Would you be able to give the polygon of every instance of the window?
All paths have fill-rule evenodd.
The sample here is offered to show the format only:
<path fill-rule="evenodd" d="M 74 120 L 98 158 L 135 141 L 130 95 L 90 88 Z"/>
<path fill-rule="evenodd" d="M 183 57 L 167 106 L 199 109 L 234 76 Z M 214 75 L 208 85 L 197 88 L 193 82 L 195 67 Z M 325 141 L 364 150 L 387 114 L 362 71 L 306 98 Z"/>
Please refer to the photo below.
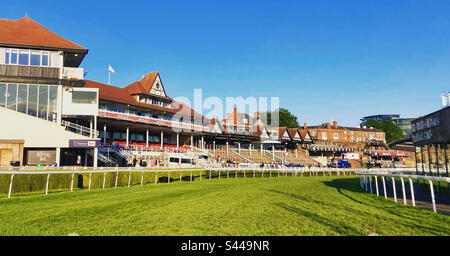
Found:
<path fill-rule="evenodd" d="M 0 106 L 3 106 L 4 108 L 6 101 L 6 84 L 1 84 L 0 82 Z"/>
<path fill-rule="evenodd" d="M 327 132 L 322 132 L 322 138 L 323 140 L 327 140 Z"/>
<path fill-rule="evenodd" d="M 57 87 L 53 86 L 50 86 L 49 89 L 49 103 L 48 120 L 51 121 L 52 121 L 56 119 L 57 107 Z"/>
<path fill-rule="evenodd" d="M 28 98 L 28 114 L 33 116 L 37 116 L 37 100 L 38 86 L 36 85 L 29 85 Z"/>
<path fill-rule="evenodd" d="M 8 84 L 7 94 L 6 96 L 7 108 L 8 108 L 12 110 L 16 110 L 17 88 L 17 84 Z"/>
<path fill-rule="evenodd" d="M 81 104 L 97 104 L 97 92 L 89 91 L 73 91 L 72 94 L 72 103 Z"/>
<path fill-rule="evenodd" d="M 20 51 L 16 49 L 7 49 L 5 52 L 5 64 L 19 65 L 34 66 L 49 66 L 49 59 L 50 53 L 46 51 L 40 51 L 20 50 Z"/>
<path fill-rule="evenodd" d="M 48 86 L 44 85 L 39 85 L 39 89 L 38 98 L 39 96 L 38 105 L 38 117 L 43 119 L 47 119 L 48 101 Z"/>
<path fill-rule="evenodd" d="M 339 136 L 338 133 L 334 133 L 333 135 L 333 139 L 336 140 L 338 140 Z"/>
<path fill-rule="evenodd" d="M 35 66 L 40 66 L 41 64 L 41 54 L 40 52 L 32 51 L 31 54 L 30 61 L 30 65 Z"/>
<path fill-rule="evenodd" d="M 17 105 L 17 111 L 24 113 L 26 113 L 27 109 L 27 94 L 28 86 L 25 84 L 19 84 L 18 90 Z"/>
<path fill-rule="evenodd" d="M 29 51 L 20 51 L 19 56 L 19 65 L 29 65 Z"/>

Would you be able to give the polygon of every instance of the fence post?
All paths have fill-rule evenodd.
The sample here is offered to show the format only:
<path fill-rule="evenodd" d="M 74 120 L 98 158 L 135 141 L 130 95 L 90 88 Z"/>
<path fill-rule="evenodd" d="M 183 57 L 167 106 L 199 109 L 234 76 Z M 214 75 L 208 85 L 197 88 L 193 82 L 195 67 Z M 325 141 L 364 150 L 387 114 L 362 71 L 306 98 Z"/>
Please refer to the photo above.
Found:
<path fill-rule="evenodd" d="M 202 171 L 200 171 L 200 182 L 202 179 Z"/>
<path fill-rule="evenodd" d="M 378 185 L 377 176 L 375 175 L 374 177 L 375 181 L 376 195 L 379 196 L 379 192 Z"/>
<path fill-rule="evenodd" d="M 73 192 L 73 186 L 74 174 L 76 173 L 72 173 L 71 182 L 71 192 Z"/>
<path fill-rule="evenodd" d="M 383 185 L 384 195 L 385 199 L 387 199 L 386 187 L 385 180 L 384 176 L 382 176 L 382 181 Z"/>
<path fill-rule="evenodd" d="M 368 191 L 368 182 L 367 175 L 364 175 L 364 180 L 365 190 Z"/>
<path fill-rule="evenodd" d="M 155 178 L 155 184 L 157 184 L 158 171 L 156 169 Z"/>
<path fill-rule="evenodd" d="M 400 177 L 402 189 L 403 201 L 405 205 L 407 204 L 406 197 L 405 187 L 403 177 Z"/>
<path fill-rule="evenodd" d="M 209 175 L 209 179 L 211 179 L 211 173 L 212 171 L 210 169 Z"/>
<path fill-rule="evenodd" d="M 221 173 L 220 169 L 219 172 L 218 179 L 220 179 Z"/>
<path fill-rule="evenodd" d="M 246 172 L 244 168 L 244 178 L 246 178 Z"/>
<path fill-rule="evenodd" d="M 261 173 L 261 177 L 264 178 L 264 170 L 262 170 Z"/>
<path fill-rule="evenodd" d="M 180 182 L 182 182 L 182 171 L 180 171 Z"/>
<path fill-rule="evenodd" d="M 271 178 L 271 175 L 272 171 L 270 169 L 269 174 L 269 178 Z"/>
<path fill-rule="evenodd" d="M 49 180 L 50 174 L 48 174 L 47 176 L 46 187 L 46 191 L 45 193 L 47 196 L 48 192 Z"/>
<path fill-rule="evenodd" d="M 168 183 L 170 183 L 170 171 L 168 171 Z"/>
<path fill-rule="evenodd" d="M 12 197 L 11 196 L 12 187 L 13 183 L 14 174 L 11 175 L 9 190 L 8 194 L 8 198 Z"/>
<path fill-rule="evenodd" d="M 88 190 L 92 189 L 91 188 L 91 181 L 92 177 L 92 173 L 91 171 L 89 178 L 89 183 Z"/>
<path fill-rule="evenodd" d="M 415 199 L 414 192 L 413 183 L 411 178 L 409 178 L 410 186 L 411 194 L 412 204 L 415 208 Z"/>
<path fill-rule="evenodd" d="M 144 170 L 143 172 L 142 170 L 141 182 L 141 186 L 143 186 Z"/>
<path fill-rule="evenodd" d="M 130 170 L 129 177 L 128 187 L 130 187 L 131 179 L 132 172 Z"/>
<path fill-rule="evenodd" d="M 436 209 L 435 197 L 434 192 L 433 184 L 431 180 L 429 180 L 430 190 L 432 203 L 433 211 L 436 212 L 437 212 Z"/>
<path fill-rule="evenodd" d="M 116 174 L 115 184 L 115 188 L 117 188 L 118 182 L 118 177 L 119 171 L 117 171 Z"/>
<path fill-rule="evenodd" d="M 394 177 L 391 177 L 393 187 L 394 201 L 397 202 L 397 197 L 396 190 L 395 181 Z"/>
<path fill-rule="evenodd" d="M 106 178 L 106 171 L 104 174 L 103 185 L 103 190 L 105 188 Z"/>
<path fill-rule="evenodd" d="M 369 178 L 370 193 L 372 194 L 373 193 L 372 186 L 372 176 L 368 176 Z"/>
<path fill-rule="evenodd" d="M 237 171 L 235 169 L 235 179 L 237 179 Z"/>
<path fill-rule="evenodd" d="M 191 171 L 190 176 L 190 180 L 192 183 L 192 177 L 193 171 Z"/>

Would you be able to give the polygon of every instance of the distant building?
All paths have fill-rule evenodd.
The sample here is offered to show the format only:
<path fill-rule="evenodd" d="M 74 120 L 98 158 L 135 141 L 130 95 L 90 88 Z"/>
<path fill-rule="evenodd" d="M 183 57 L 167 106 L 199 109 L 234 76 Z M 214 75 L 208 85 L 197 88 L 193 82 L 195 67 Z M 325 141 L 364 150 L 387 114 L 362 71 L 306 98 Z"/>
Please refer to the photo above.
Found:
<path fill-rule="evenodd" d="M 443 108 L 450 106 L 450 93 L 448 92 L 446 93 L 441 95 L 442 105 Z"/>
<path fill-rule="evenodd" d="M 403 132 L 404 136 L 407 138 L 411 136 L 411 122 L 417 118 L 400 118 L 400 114 L 381 114 L 379 115 L 375 115 L 363 117 L 361 120 L 362 121 L 360 125 L 362 129 L 363 128 L 368 120 L 373 119 L 381 122 L 385 120 L 389 121 L 393 121 L 396 125 L 398 125 Z"/>
<path fill-rule="evenodd" d="M 346 143 L 365 143 L 369 141 L 374 140 L 385 142 L 385 133 L 377 129 L 371 128 L 367 128 L 345 127 L 339 126 L 335 120 L 333 124 L 327 123 L 322 125 L 316 126 L 310 126 L 306 129 L 310 132 L 313 139 L 319 141 L 325 142 Z M 303 126 L 306 127 L 306 124 Z"/>

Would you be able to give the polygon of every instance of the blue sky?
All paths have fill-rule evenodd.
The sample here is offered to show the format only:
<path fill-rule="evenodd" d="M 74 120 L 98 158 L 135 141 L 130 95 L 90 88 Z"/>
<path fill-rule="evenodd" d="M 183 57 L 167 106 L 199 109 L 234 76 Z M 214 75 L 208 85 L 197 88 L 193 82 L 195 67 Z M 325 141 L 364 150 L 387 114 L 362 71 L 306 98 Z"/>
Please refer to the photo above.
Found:
<path fill-rule="evenodd" d="M 172 97 L 183 96 L 192 98 L 195 87 L 203 89 L 203 97 L 265 97 L 280 96 L 280 105 L 295 114 L 301 123 L 316 124 L 336 120 L 342 125 L 358 126 L 361 116 L 398 113 L 405 117 L 414 117 L 440 109 L 440 94 L 450 88 L 450 1 L 406 1 L 398 0 L 334 1 L 160 1 L 37 1 L 3 0 L 0 4 L 0 18 L 15 19 L 22 18 L 27 11 L 30 17 L 51 30 L 89 49 L 89 53 L 81 66 L 89 71 L 87 79 L 106 83 L 108 63 L 117 71 L 112 77 L 112 84 L 122 87 L 142 78 L 148 72 L 159 71 L 168 94 Z"/>

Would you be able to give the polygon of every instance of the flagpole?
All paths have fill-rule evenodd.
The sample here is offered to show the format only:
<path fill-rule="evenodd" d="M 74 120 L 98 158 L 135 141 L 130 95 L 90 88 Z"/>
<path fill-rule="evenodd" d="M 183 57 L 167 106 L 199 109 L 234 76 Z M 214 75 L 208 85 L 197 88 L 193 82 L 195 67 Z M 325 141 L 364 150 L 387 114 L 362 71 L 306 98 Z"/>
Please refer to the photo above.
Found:
<path fill-rule="evenodd" d="M 110 73 L 111 73 L 108 69 L 108 85 L 110 85 Z"/>

